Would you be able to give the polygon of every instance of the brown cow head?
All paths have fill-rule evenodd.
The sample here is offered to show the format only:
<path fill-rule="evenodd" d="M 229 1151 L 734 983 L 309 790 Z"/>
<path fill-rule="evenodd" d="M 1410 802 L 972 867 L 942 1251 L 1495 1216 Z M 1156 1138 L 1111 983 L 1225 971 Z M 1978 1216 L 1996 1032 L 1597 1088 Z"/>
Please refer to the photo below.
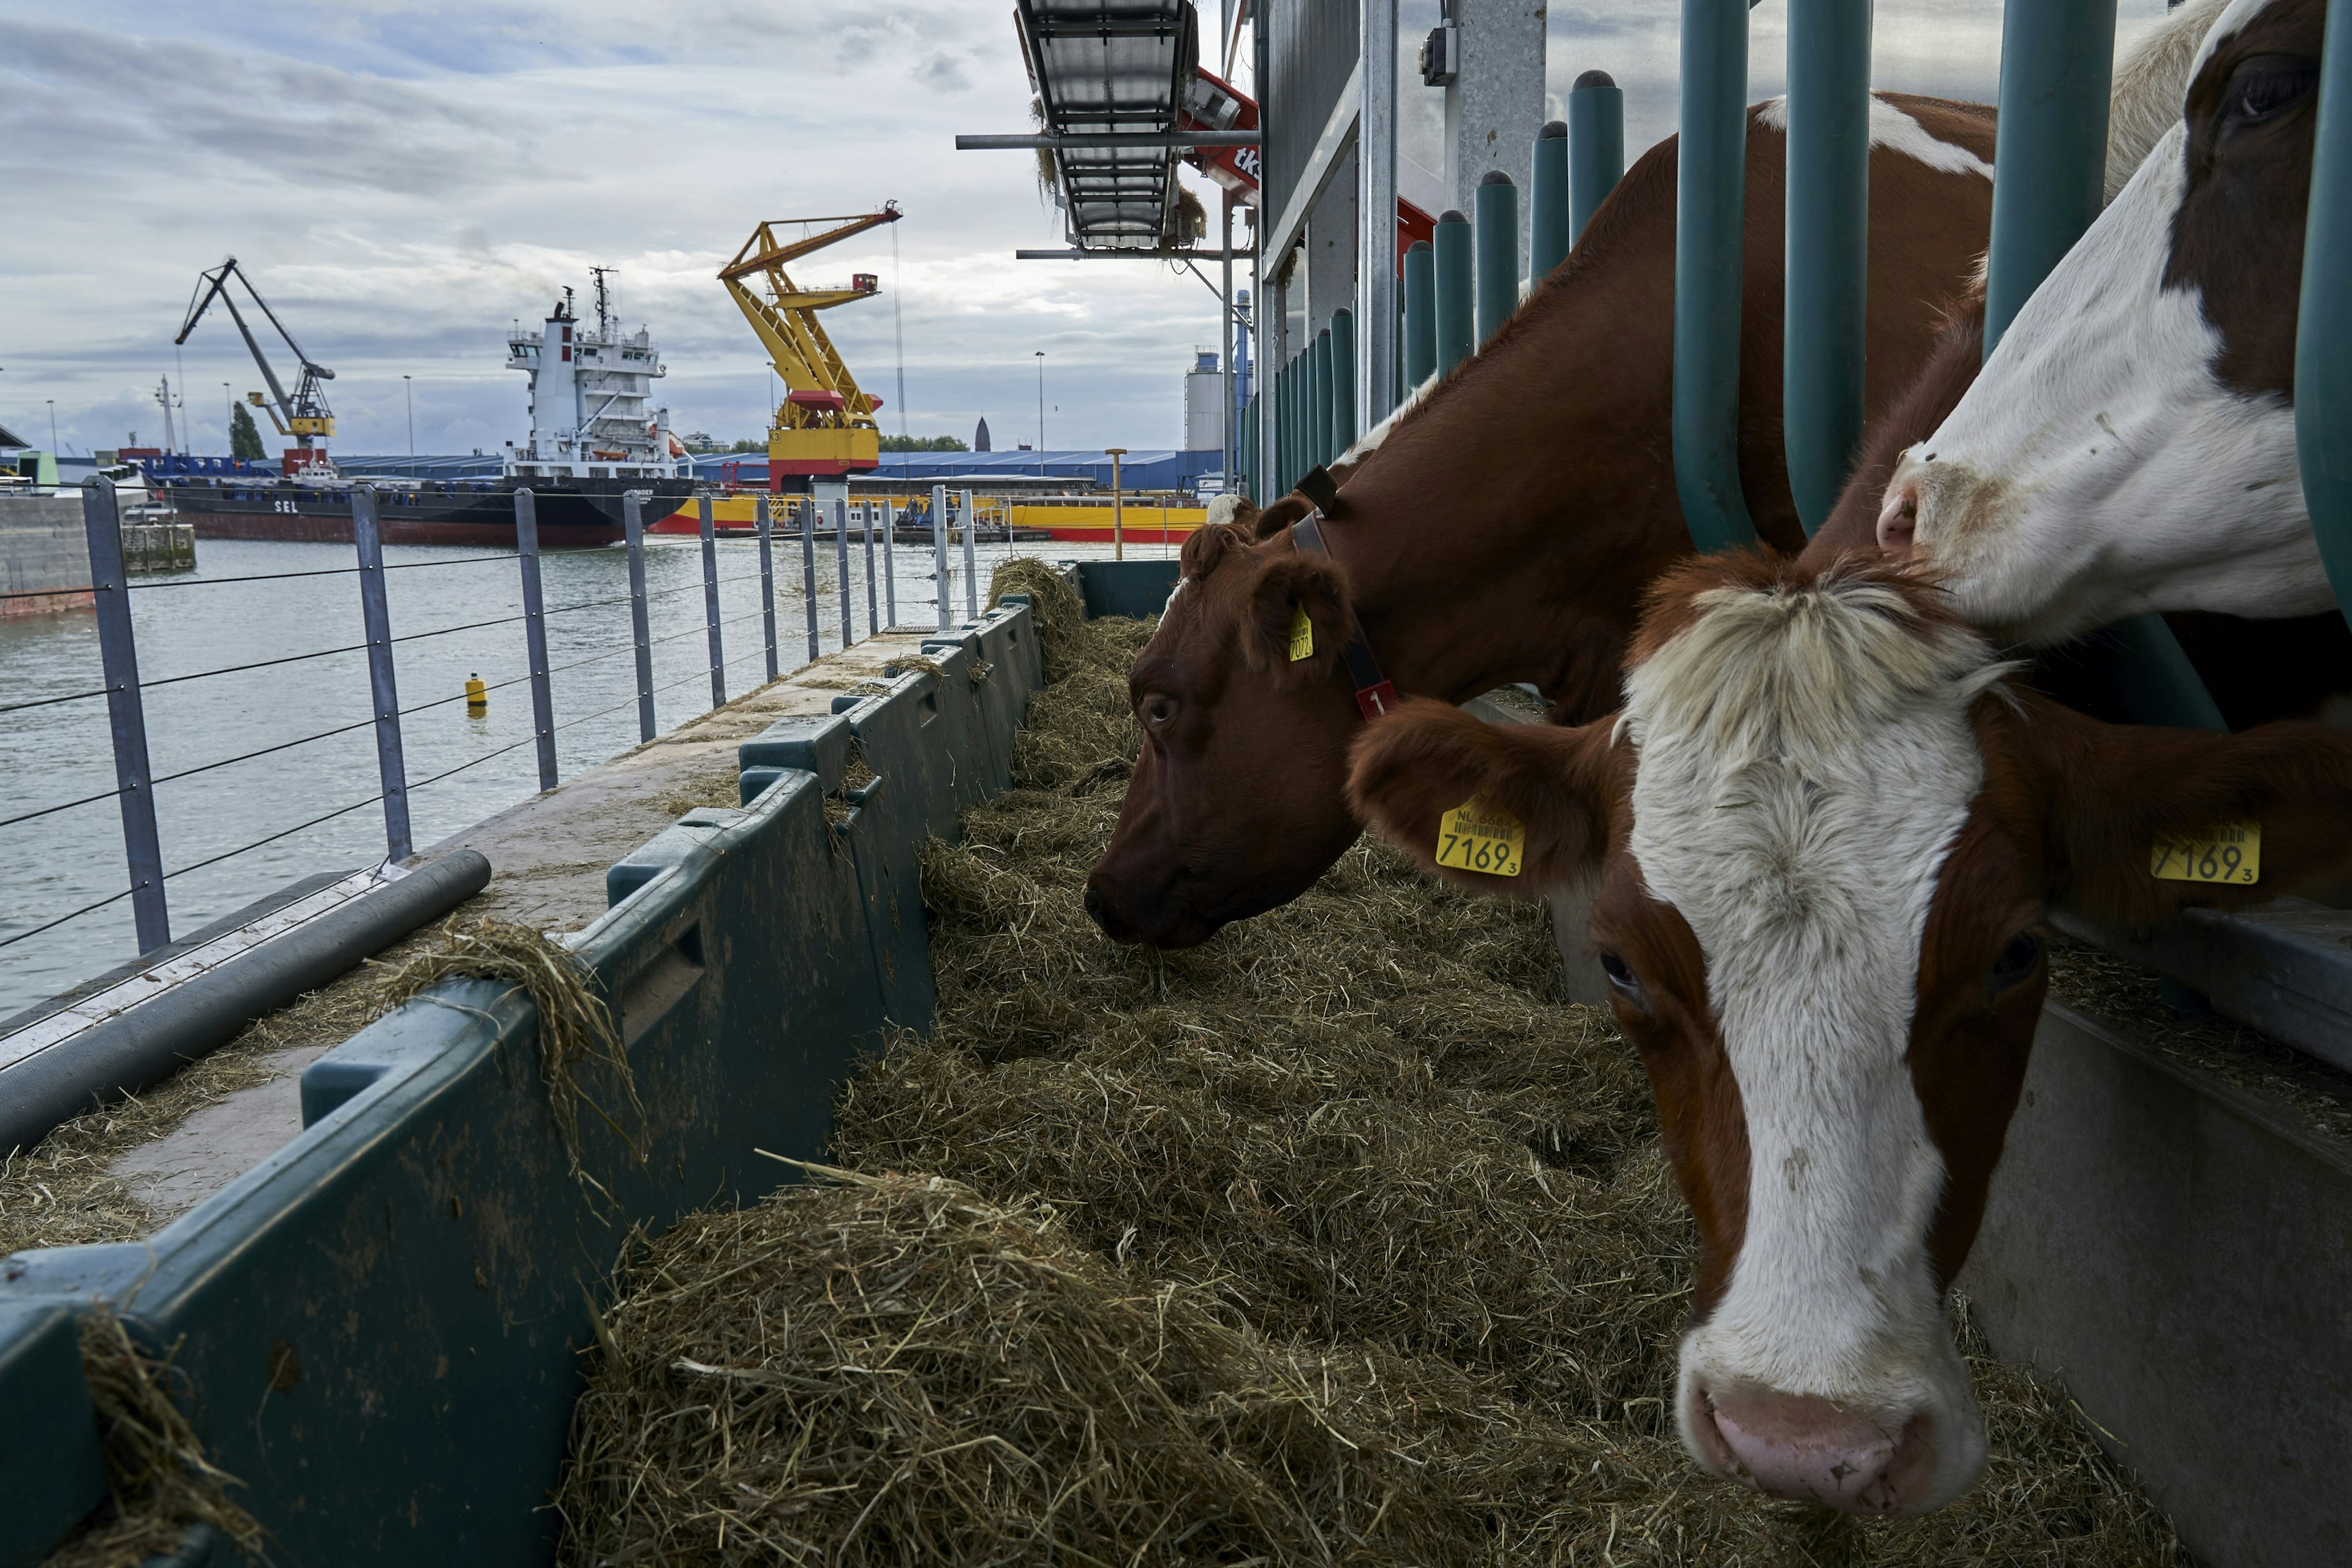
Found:
<path fill-rule="evenodd" d="M 1376 830 L 1430 862 L 1444 813 L 1474 798 L 1518 818 L 1527 837 L 1520 877 L 1444 872 L 1486 891 L 1532 896 L 1546 883 L 1601 870 L 1591 929 L 1623 1030 L 1641 1052 L 1660 1108 L 1664 1143 L 1701 1235 L 1701 1262 L 1680 1359 L 1678 1420 L 1686 1447 L 1705 1467 L 1776 1494 L 1869 1513 L 1938 1508 L 1973 1482 L 1985 1455 L 1981 1417 L 1940 1311 L 1941 1294 L 1968 1256 L 2021 1081 L 2044 990 L 2042 914 L 2059 900 L 2103 918 L 2143 923 L 2184 906 L 2262 900 L 2351 862 L 2352 735 L 2286 723 L 2239 735 L 2106 726 L 2007 685 L 2008 668 L 1925 586 L 1888 567 L 1841 562 L 1818 570 L 1752 556 L 1693 563 L 1662 582 L 1635 644 L 1622 713 L 1580 728 L 1491 727 L 1444 704 L 1416 700 L 1369 726 L 1354 749 L 1350 796 Z M 2251 885 L 2160 880 L 2150 873 L 2156 841 L 2239 821 L 2260 824 L 2260 880 Z"/>
<path fill-rule="evenodd" d="M 1284 904 L 1302 892 L 1353 842 L 1359 831 L 1344 796 L 1347 746 L 1360 721 L 1350 691 L 1336 674 L 1350 625 L 1342 574 L 1328 557 L 1298 554 L 1286 532 L 1255 542 L 1240 525 L 1210 525 L 1187 539 L 1181 578 L 1154 636 L 1131 668 L 1129 694 L 1145 740 L 1113 839 L 1089 877 L 1084 901 L 1089 912 L 1112 937 L 1170 948 L 1195 945 L 1225 923 Z M 1294 660 L 1291 631 L 1301 611 L 1312 626 L 1312 652 Z"/>

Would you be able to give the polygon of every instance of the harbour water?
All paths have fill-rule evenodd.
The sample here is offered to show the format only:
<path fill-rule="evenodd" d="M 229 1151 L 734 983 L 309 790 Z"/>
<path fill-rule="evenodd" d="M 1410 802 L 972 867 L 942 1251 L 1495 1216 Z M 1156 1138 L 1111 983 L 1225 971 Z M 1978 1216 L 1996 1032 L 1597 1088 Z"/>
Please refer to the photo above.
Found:
<path fill-rule="evenodd" d="M 182 935 L 297 878 L 382 860 L 383 826 L 352 550 L 345 544 L 205 540 L 195 572 L 137 578 L 131 594 L 172 929 Z M 535 792 L 538 784 L 517 561 L 501 551 L 394 546 L 384 552 L 415 844 L 423 848 Z M 0 913 L 0 1018 L 136 955 L 129 899 L 24 935 L 125 889 L 127 879 L 106 702 L 94 699 L 0 714 L 0 822 L 89 796 L 90 803 L 0 826 L 0 857 L 12 869 Z M 638 742 L 625 551 L 618 547 L 543 554 L 543 590 L 560 778 L 566 778 Z M 656 537 L 646 550 L 657 728 L 666 731 L 711 706 L 699 541 Z M 0 709 L 102 686 L 95 618 L 88 612 L 0 620 Z M 756 542 L 721 539 L 717 547 L 726 690 L 740 695 L 765 679 Z M 807 660 L 799 541 L 780 536 L 774 554 L 779 668 Z M 932 555 L 927 545 L 883 546 L 897 588 L 899 626 L 936 625 Z M 841 646 L 840 590 L 830 544 L 817 551 L 821 648 Z M 980 548 L 979 585 L 1008 553 L 1066 559 L 1108 556 L 1107 545 L 1045 543 Z M 852 545 L 851 599 L 857 637 L 868 635 L 863 548 Z M 464 683 L 477 674 L 493 689 L 486 709 L 468 711 Z M 961 618 L 965 588 L 960 553 L 950 563 L 950 606 Z M 258 665 L 196 680 L 178 677 Z M 328 649 L 321 658 L 262 664 Z"/>

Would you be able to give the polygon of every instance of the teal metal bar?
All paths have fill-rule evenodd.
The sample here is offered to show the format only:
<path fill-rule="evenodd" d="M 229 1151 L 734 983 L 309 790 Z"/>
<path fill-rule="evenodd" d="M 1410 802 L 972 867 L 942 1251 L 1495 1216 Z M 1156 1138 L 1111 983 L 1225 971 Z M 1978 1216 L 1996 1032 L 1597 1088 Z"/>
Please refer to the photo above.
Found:
<path fill-rule="evenodd" d="M 1783 395 L 1784 442 L 1791 489 L 1803 529 L 1809 537 L 1825 522 L 1849 474 L 1863 426 L 1869 185 L 1869 84 L 1872 0 L 1789 0 L 1787 195 Z"/>
<path fill-rule="evenodd" d="M 1418 388 L 1436 372 L 1437 353 L 1434 258 L 1430 241 L 1414 241 L 1404 256 L 1404 320 L 1403 342 L 1405 391 Z"/>
<path fill-rule="evenodd" d="M 1740 488 L 1738 468 L 1738 384 L 1748 16 L 1748 0 L 1683 0 L 1672 425 L 1674 466 L 1679 500 L 1690 537 L 1702 552 L 1747 544 L 1758 537 Z"/>
<path fill-rule="evenodd" d="M 1449 209 L 1439 216 L 1434 228 L 1435 335 L 1436 366 L 1440 374 L 1449 373 L 1473 352 L 1475 344 L 1472 243 L 1469 220 L 1457 210 Z"/>
<path fill-rule="evenodd" d="M 2352 617 L 2352 292 L 2344 286 L 2352 274 L 2352 0 L 2331 0 L 2323 46 L 2321 82 L 2298 321 L 2294 405 L 2301 476 L 2314 532 L 2340 609 Z"/>
<path fill-rule="evenodd" d="M 2006 0 L 1984 342 L 1988 360 L 2021 308 L 2101 211 L 2116 0 Z M 2106 676 L 2131 722 L 2226 730 L 2221 714 L 2162 617 L 2148 614 L 2118 623 L 2084 649 L 2085 662 L 2116 661 Z"/>
<path fill-rule="evenodd" d="M 1605 70 L 1588 70 L 1578 76 L 1569 99 L 1570 157 L 1570 219 L 1572 240 L 1580 239 L 1593 214 L 1622 177 L 1623 167 L 1623 94 Z"/>
<path fill-rule="evenodd" d="M 1328 327 L 1318 331 L 1312 350 L 1312 427 L 1310 437 L 1311 465 L 1328 465 L 1337 456 L 1333 444 L 1335 433 L 1334 408 L 1337 394 L 1334 382 L 1331 332 Z"/>
<path fill-rule="evenodd" d="M 1518 207 L 1517 188 L 1506 173 L 1493 169 L 1483 177 L 1475 195 L 1476 263 L 1476 329 L 1478 344 L 1483 347 L 1515 313 L 1518 303 Z"/>
<path fill-rule="evenodd" d="M 1330 462 L 1344 455 L 1357 440 L 1357 345 L 1353 313 L 1345 307 L 1334 312 L 1328 332 L 1328 351 L 1330 357 L 1332 433 Z"/>
<path fill-rule="evenodd" d="M 1573 243 L 1573 231 L 1570 220 L 1568 125 L 1564 121 L 1550 121 L 1542 127 L 1534 144 L 1530 193 L 1530 280 L 1538 284 L 1565 259 Z"/>

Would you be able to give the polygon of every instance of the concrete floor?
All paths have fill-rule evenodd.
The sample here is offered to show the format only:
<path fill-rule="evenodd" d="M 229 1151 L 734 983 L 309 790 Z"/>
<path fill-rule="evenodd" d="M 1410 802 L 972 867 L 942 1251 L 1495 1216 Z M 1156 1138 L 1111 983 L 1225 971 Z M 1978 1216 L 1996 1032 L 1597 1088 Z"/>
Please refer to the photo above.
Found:
<path fill-rule="evenodd" d="M 425 857 L 460 847 L 481 851 L 494 868 L 488 888 L 455 911 L 456 919 L 493 916 L 554 932 L 581 929 L 605 911 L 605 869 L 698 805 L 736 805 L 736 747 L 782 716 L 829 712 L 831 699 L 879 682 L 885 664 L 919 653 L 926 631 L 887 634 L 834 653 L 468 828 L 424 852 Z M 327 1039 L 263 1058 L 274 1077 L 201 1109 L 164 1136 L 119 1157 L 110 1170 L 131 1186 L 160 1227 L 217 1191 L 301 1131 L 298 1080 L 310 1063 L 340 1041 Z"/>

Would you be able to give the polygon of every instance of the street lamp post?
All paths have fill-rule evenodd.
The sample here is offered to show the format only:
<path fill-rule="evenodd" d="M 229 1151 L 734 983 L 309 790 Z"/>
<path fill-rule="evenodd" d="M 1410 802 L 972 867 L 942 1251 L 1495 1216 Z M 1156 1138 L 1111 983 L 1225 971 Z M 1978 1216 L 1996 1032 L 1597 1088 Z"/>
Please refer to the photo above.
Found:
<path fill-rule="evenodd" d="M 1107 448 L 1105 453 L 1112 458 L 1113 466 L 1114 560 L 1123 560 L 1122 468 L 1121 461 L 1128 448 Z"/>
<path fill-rule="evenodd" d="M 415 456 L 413 407 L 413 386 L 410 375 L 404 374 L 402 377 L 406 405 L 408 437 L 408 452 L 413 463 Z"/>
<path fill-rule="evenodd" d="M 49 417 L 52 427 L 52 441 L 51 457 L 53 463 L 59 454 L 58 448 L 58 433 L 54 410 L 54 399 L 47 399 L 49 414 Z"/>
<path fill-rule="evenodd" d="M 1043 384 L 1043 375 L 1045 351 L 1039 350 L 1034 353 L 1037 374 L 1039 433 L 1037 445 L 1038 448 L 1041 481 L 1045 476 L 1045 405 Z"/>

